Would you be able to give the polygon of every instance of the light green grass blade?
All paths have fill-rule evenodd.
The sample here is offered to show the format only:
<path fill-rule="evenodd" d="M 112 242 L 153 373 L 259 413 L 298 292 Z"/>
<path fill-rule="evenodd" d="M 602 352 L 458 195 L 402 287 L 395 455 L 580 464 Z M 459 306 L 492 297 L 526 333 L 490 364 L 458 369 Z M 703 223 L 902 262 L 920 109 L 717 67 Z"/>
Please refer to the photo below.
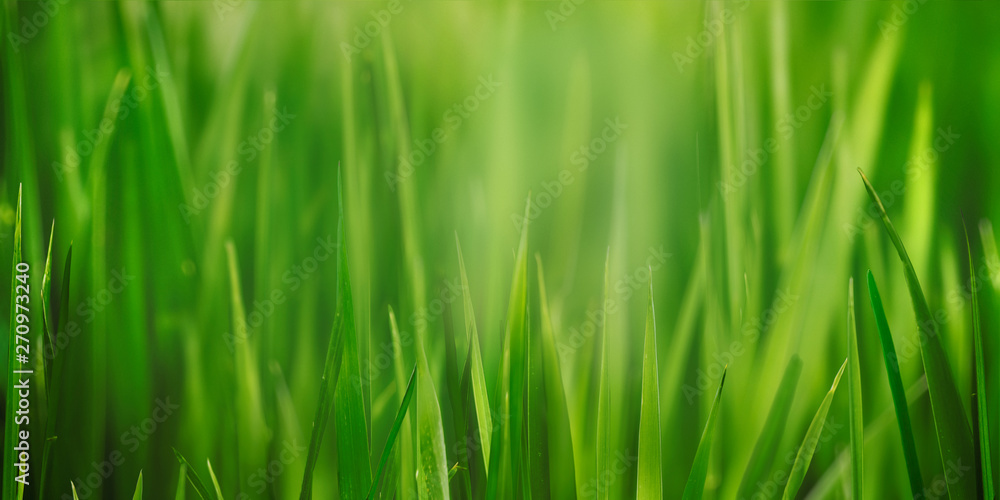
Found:
<path fill-rule="evenodd" d="M 133 500 L 142 500 L 143 494 L 143 480 L 142 471 L 140 470 L 137 483 L 135 489 L 133 496 Z"/>
<path fill-rule="evenodd" d="M 205 483 L 190 464 L 183 456 L 181 453 L 174 449 L 174 453 L 179 463 L 187 469 L 187 473 L 186 476 L 188 481 L 198 494 L 202 500 L 212 500 L 216 497 L 211 494 Z"/>
<path fill-rule="evenodd" d="M 862 392 L 859 355 L 858 353 L 853 278 L 849 278 L 848 307 L 848 356 L 849 368 L 848 373 L 850 398 L 849 402 L 850 424 L 850 440 L 852 473 L 851 480 L 853 498 L 859 500 L 863 498 L 863 446 L 864 442 L 863 429 L 864 423 L 862 405 Z"/>
<path fill-rule="evenodd" d="M 766 474 L 770 471 L 786 428 L 787 421 L 803 366 L 801 359 L 798 355 L 793 355 L 787 364 L 779 386 L 764 424 L 742 478 L 737 498 L 751 498 L 758 487 L 758 483 L 762 482 Z"/>
<path fill-rule="evenodd" d="M 206 463 L 210 478 L 212 482 L 216 496 L 217 500 L 223 500 L 223 496 L 221 490 L 217 477 L 211 464 L 210 459 L 206 459 Z"/>
<path fill-rule="evenodd" d="M 71 480 L 71 488 L 72 492 L 73 500 L 79 500 L 78 494 L 75 487 L 75 485 Z"/>
<path fill-rule="evenodd" d="M 650 279 L 648 304 L 646 314 L 645 338 L 643 355 L 641 404 L 638 441 L 637 499 L 662 499 L 662 466 L 659 403 L 658 370 L 652 279 Z M 652 268 L 648 271 L 652 276 Z"/>
<path fill-rule="evenodd" d="M 40 295 L 40 306 L 42 311 L 43 327 L 41 336 L 43 348 L 43 354 L 51 349 L 53 334 L 51 330 L 54 326 L 51 308 L 51 268 L 52 248 L 54 236 L 55 221 L 53 220 L 50 231 L 50 236 L 43 274 Z M 44 384 L 46 391 L 46 397 L 52 397 L 51 390 L 51 377 L 52 373 L 51 369 L 52 361 L 46 356 L 42 355 L 43 375 Z"/>
<path fill-rule="evenodd" d="M 524 403 L 524 432 L 521 473 L 521 480 L 524 499 L 546 500 L 553 496 L 551 481 L 553 460 L 550 456 L 550 449 L 554 449 L 557 453 L 563 450 L 550 446 L 551 440 L 550 433 L 554 427 L 547 419 L 548 396 L 545 380 L 545 361 L 543 356 L 541 335 L 530 333 L 530 327 L 525 346 L 526 368 Z M 529 291 L 525 325 L 531 325 L 531 305 Z M 557 455 L 554 461 L 561 461 L 561 455 Z"/>
<path fill-rule="evenodd" d="M 407 384 L 403 400 L 397 412 L 392 426 L 390 429 L 383 452 L 376 470 L 371 487 L 366 498 L 371 499 L 376 498 L 380 493 L 378 486 L 385 466 L 390 456 L 394 446 L 396 438 L 403 425 L 414 391 L 417 369 L 416 364 L 412 371 Z"/>
<path fill-rule="evenodd" d="M 973 430 L 977 439 L 974 444 L 982 483 L 981 497 L 988 499 L 995 499 L 992 471 L 989 416 L 988 412 L 987 389 L 982 335 L 980 323 L 980 315 L 978 303 L 978 288 L 976 280 L 976 270 L 973 264 L 967 229 L 963 221 L 963 226 L 967 247 L 970 274 L 971 302 L 974 339 L 975 372 L 976 378 L 975 386 L 976 390 L 974 401 L 975 410 L 973 414 L 974 423 Z"/>
<path fill-rule="evenodd" d="M 610 247 L 606 253 L 605 271 L 604 276 L 603 310 L 600 378 L 597 423 L 597 479 L 611 477 L 610 461 L 612 457 L 610 446 L 611 429 L 610 424 L 610 340 L 607 329 L 607 311 L 611 288 L 610 283 Z M 609 487 L 599 488 L 598 498 L 602 500 L 609 498 Z"/>
<path fill-rule="evenodd" d="M 51 449 L 56 438 L 55 433 L 59 404 L 62 398 L 63 373 L 66 362 L 66 356 L 64 352 L 60 357 L 57 353 L 52 361 L 52 376 L 48 382 L 49 397 L 47 401 L 47 417 L 45 425 L 46 430 L 45 435 L 46 439 L 43 448 L 42 469 L 39 490 L 39 498 L 46 498 L 44 494 L 47 484 L 46 480 L 51 454 Z M 70 291 L 70 282 L 73 246 L 70 244 L 65 261 L 62 276 L 61 290 L 59 298 L 60 303 L 55 320 L 56 332 L 66 331 L 66 325 L 69 317 Z"/>
<path fill-rule="evenodd" d="M 785 488 L 783 496 L 783 500 L 794 500 L 801 486 L 824 429 L 826 419 L 838 385 L 848 363 L 846 358 L 837 374 L 829 391 L 826 395 L 811 422 L 801 446 L 798 451 Z"/>
<path fill-rule="evenodd" d="M 471 345 L 469 358 L 465 363 L 471 363 L 471 394 L 475 408 L 482 461 L 485 469 L 489 471 L 489 457 L 490 457 L 492 425 L 483 364 L 471 294 L 465 265 L 460 243 L 456 232 L 456 241 L 463 294 L 465 325 L 467 340 Z"/>
<path fill-rule="evenodd" d="M 974 451 L 971 429 L 962 406 L 962 400 L 940 340 L 937 321 L 932 314 L 919 283 L 914 269 L 901 240 L 893 226 L 874 188 L 863 173 L 859 170 L 868 193 L 877 208 L 887 233 L 896 249 L 903 266 L 904 274 L 921 334 L 919 343 L 928 384 L 928 388 L 942 464 L 946 471 L 952 463 L 974 463 Z M 951 498 L 972 498 L 976 495 L 975 479 L 966 475 L 948 484 L 948 490 Z"/>
<path fill-rule="evenodd" d="M 867 277 L 868 287 L 873 311 L 876 321 L 890 388 L 901 438 L 912 495 L 922 494 L 923 484 L 917 456 L 917 450 L 910 419 L 907 400 L 899 369 L 898 360 L 891 334 L 876 283 L 872 273 L 868 270 Z"/>
<path fill-rule="evenodd" d="M 234 357 L 234 371 L 236 395 L 237 435 L 241 446 L 239 447 L 240 465 L 252 469 L 262 466 L 266 463 L 266 453 L 263 447 L 253 445 L 258 442 L 257 437 L 266 434 L 266 424 L 264 420 L 263 399 L 256 355 L 246 321 L 246 314 L 243 301 L 238 259 L 235 247 L 232 241 L 227 241 L 226 248 L 230 279 L 231 307 L 231 326 L 235 338 L 240 340 L 236 342 Z"/>
<path fill-rule="evenodd" d="M 415 421 L 415 416 L 411 418 L 407 412 L 404 417 L 399 436 L 400 444 L 398 449 L 399 463 L 393 468 L 400 479 L 397 492 L 401 500 L 409 500 L 416 494 L 414 477 L 409 471 L 414 471 L 414 444 L 412 435 L 413 429 L 411 422 Z M 405 381 L 403 346 L 396 319 L 393 309 L 390 305 L 388 309 L 389 315 L 392 345 L 394 360 L 394 369 L 397 388 L 404 387 Z M 397 391 L 400 406 L 405 396 Z M 400 474 L 399 470 L 406 471 L 406 474 Z"/>
<path fill-rule="evenodd" d="M 728 365 L 724 370 L 703 433 L 701 437 L 682 497 L 683 500 L 698 500 L 702 498 L 709 467 L 709 461 L 717 419 L 720 407 L 721 397 L 728 368 Z"/>
<path fill-rule="evenodd" d="M 546 418 L 549 424 L 548 430 L 551 448 L 558 450 L 557 460 L 550 460 L 550 480 L 555 497 L 576 498 L 576 476 L 574 447 L 572 439 L 568 406 L 547 297 L 543 268 L 540 255 L 536 253 L 536 266 L 538 277 L 544 384 L 547 402 L 547 411 Z"/>
<path fill-rule="evenodd" d="M 18 343 L 16 329 L 17 323 L 14 319 L 18 313 L 16 298 L 17 294 L 16 289 L 19 284 L 17 277 L 21 273 L 16 269 L 22 259 L 21 210 L 21 188 L 19 187 L 14 231 L 13 254 L 11 272 L 11 304 L 10 313 L 6 377 L 6 406 L 4 441 L 4 454 L 3 493 L 0 497 L 7 498 L 16 498 L 17 482 L 15 478 L 19 470 L 15 467 L 17 438 L 19 426 L 15 420 L 15 410 L 17 406 L 15 386 L 15 381 L 18 377 L 12 371 L 21 369 L 20 364 L 16 359 L 16 347 Z"/>
<path fill-rule="evenodd" d="M 182 463 L 179 468 L 178 478 L 175 496 L 175 500 L 185 500 L 186 496 L 186 486 L 187 464 Z"/>

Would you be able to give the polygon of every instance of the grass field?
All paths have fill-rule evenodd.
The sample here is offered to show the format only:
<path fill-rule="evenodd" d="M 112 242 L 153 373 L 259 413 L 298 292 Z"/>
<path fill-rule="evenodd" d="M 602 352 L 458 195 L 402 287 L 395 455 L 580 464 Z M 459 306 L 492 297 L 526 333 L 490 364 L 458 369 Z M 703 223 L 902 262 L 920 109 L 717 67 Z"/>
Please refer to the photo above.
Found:
<path fill-rule="evenodd" d="M 161 1 L 4 0 L 0 78 L 2 153 L 0 168 L 0 250 L 12 259 L 5 363 L 3 498 L 571 498 L 798 499 L 995 498 L 1000 428 L 1000 256 L 993 224 L 1000 222 L 1000 93 L 1000 9 L 995 2 L 552 1 L 534 2 Z"/>

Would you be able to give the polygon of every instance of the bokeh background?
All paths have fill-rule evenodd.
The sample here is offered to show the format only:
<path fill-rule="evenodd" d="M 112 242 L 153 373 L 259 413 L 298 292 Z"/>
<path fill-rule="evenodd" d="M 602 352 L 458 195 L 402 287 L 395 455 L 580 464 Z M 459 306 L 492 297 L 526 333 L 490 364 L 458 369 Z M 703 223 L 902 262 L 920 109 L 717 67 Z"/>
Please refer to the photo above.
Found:
<path fill-rule="evenodd" d="M 11 256 L 18 188 L 23 188 L 23 249 L 38 290 L 51 232 L 54 293 L 69 279 L 67 321 L 78 325 L 60 332 L 53 351 L 66 362 L 57 414 L 47 415 L 42 381 L 37 382 L 33 436 L 54 435 L 43 493 L 33 484 L 26 497 L 66 498 L 73 480 L 82 499 L 131 497 L 140 469 L 151 498 L 173 497 L 178 488 L 178 449 L 205 478 L 210 458 L 225 497 L 286 498 L 298 495 L 337 298 L 338 171 L 341 179 L 369 454 L 350 458 L 376 466 L 403 391 L 397 372 L 409 373 L 422 344 L 440 405 L 449 468 L 459 460 L 451 413 L 444 324 L 465 325 L 456 238 L 461 242 L 490 397 L 495 399 L 514 258 L 529 200 L 529 329 L 539 332 L 536 253 L 544 270 L 574 450 L 550 450 L 552 461 L 574 460 L 577 496 L 635 496 L 643 337 L 650 272 L 657 327 L 664 497 L 678 498 L 686 481 L 724 364 L 729 366 L 706 488 L 708 498 L 734 498 L 789 355 L 799 353 L 804 369 L 770 477 L 800 442 L 847 351 L 847 280 L 855 279 L 866 435 L 864 492 L 871 498 L 906 498 L 907 478 L 864 275 L 871 268 L 881 286 L 907 386 L 925 481 L 943 477 L 915 340 L 916 328 L 899 260 L 869 205 L 857 168 L 869 175 L 907 246 L 932 309 L 947 311 L 942 337 L 960 392 L 970 395 L 974 382 L 968 264 L 961 223 L 967 223 L 980 276 L 992 406 L 996 410 L 1000 269 L 991 222 L 999 220 L 1000 156 L 1000 10 L 994 2 L 604 2 L 461 2 L 41 1 L 4 1 L 2 65 L 3 159 L 0 181 L 0 247 Z M 841 498 L 849 481 L 846 383 L 830 411 L 830 438 L 818 446 L 800 498 Z M 604 266 L 607 255 L 615 313 L 610 315 L 611 448 L 625 466 L 611 478 L 596 479 L 596 420 Z M 346 433 L 330 424 L 316 471 L 316 498 L 337 498 L 343 459 L 334 443 Z M 233 293 L 240 295 L 250 327 L 244 335 L 233 328 Z M 259 387 L 259 406 L 242 406 L 235 394 L 248 384 Z M 247 346 L 256 365 L 237 370 L 233 352 Z M 390 334 L 390 306 L 404 341 L 397 355 Z M 760 337 L 736 352 L 728 346 L 756 327 Z M 35 307 L 32 331 L 41 332 L 40 308 Z M 467 353 L 466 336 L 459 334 L 457 353 Z M 401 486 L 415 473 L 396 470 Z M 72 272 L 62 269 L 72 244 Z"/>

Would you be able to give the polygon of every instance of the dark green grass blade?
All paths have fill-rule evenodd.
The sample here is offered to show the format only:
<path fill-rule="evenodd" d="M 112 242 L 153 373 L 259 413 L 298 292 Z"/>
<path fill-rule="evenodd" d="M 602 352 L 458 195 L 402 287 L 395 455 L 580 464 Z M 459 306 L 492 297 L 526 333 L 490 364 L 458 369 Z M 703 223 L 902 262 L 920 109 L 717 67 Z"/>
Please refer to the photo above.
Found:
<path fill-rule="evenodd" d="M 179 463 L 187 469 L 186 477 L 188 481 L 198 494 L 202 500 L 214 500 L 215 496 L 211 494 L 205 483 L 190 464 L 183 456 L 181 453 L 174 449 L 174 453 Z"/>
<path fill-rule="evenodd" d="M 140 471 L 137 482 L 133 496 L 133 500 L 141 500 L 143 496 L 143 480 L 142 471 Z"/>
<path fill-rule="evenodd" d="M 525 434 L 522 467 L 522 479 L 526 499 L 546 500 L 553 496 L 551 480 L 552 464 L 553 460 L 550 456 L 552 423 L 547 418 L 548 397 L 544 372 L 545 366 L 542 351 L 542 337 L 536 333 L 529 333 L 526 340 L 525 352 L 526 356 L 526 391 L 524 395 Z M 525 324 L 531 325 L 530 292 Z M 562 460 L 561 449 L 553 448 L 557 453 L 555 461 Z"/>
<path fill-rule="evenodd" d="M 396 438 L 403 424 L 404 419 L 407 413 L 414 391 L 417 369 L 415 364 L 406 387 L 405 394 L 402 402 L 397 412 L 392 426 L 390 429 L 383 452 L 376 470 L 371 487 L 366 498 L 371 499 L 376 498 L 380 493 L 378 486 L 385 466 L 392 453 Z"/>
<path fill-rule="evenodd" d="M 850 400 L 849 399 L 850 428 L 851 468 L 852 472 L 851 479 L 853 498 L 859 500 L 863 498 L 863 427 L 864 423 L 862 405 L 862 392 L 860 368 L 860 360 L 858 352 L 853 278 L 849 278 L 848 307 L 848 357 L 849 367 L 848 372 Z"/>
<path fill-rule="evenodd" d="M 49 395 L 47 402 L 45 442 L 43 449 L 41 479 L 39 487 L 39 498 L 45 498 L 46 480 L 51 454 L 51 449 L 56 438 L 55 433 L 59 404 L 61 399 L 63 374 L 66 356 L 53 351 L 52 368 L 52 375 L 51 380 L 47 380 Z M 73 246 L 70 244 L 65 261 L 62 276 L 59 299 L 60 305 L 56 312 L 55 324 L 56 332 L 65 331 L 69 315 L 69 308 L 70 282 Z"/>
<path fill-rule="evenodd" d="M 908 472 L 911 491 L 914 496 L 922 494 L 923 484 L 917 456 L 917 451 L 908 409 L 908 405 L 904 388 L 900 374 L 898 360 L 880 296 L 872 273 L 868 270 L 867 279 L 869 292 L 878 330 L 889 383 L 902 443 L 904 456 Z"/>
<path fill-rule="evenodd" d="M 760 483 L 771 468 L 781 441 L 795 394 L 798 381 L 802 371 L 803 364 L 799 355 L 793 355 L 787 364 L 782 378 L 761 433 L 758 438 L 741 482 L 737 498 L 751 498 Z"/>
<path fill-rule="evenodd" d="M 838 385 L 848 363 L 846 358 L 837 374 L 831 387 L 813 418 L 807 431 L 804 439 L 798 451 L 785 488 L 783 496 L 783 500 L 794 500 L 801 486 L 824 429 L 826 419 Z"/>
<path fill-rule="evenodd" d="M 974 422 L 973 429 L 976 438 L 975 442 L 977 463 L 982 485 L 981 498 L 991 499 L 995 498 L 992 471 L 989 421 L 983 342 L 980 323 L 980 315 L 978 303 L 978 288 L 976 280 L 976 272 L 972 258 L 967 229 L 963 223 L 963 230 L 965 234 L 969 263 L 973 329 L 976 384 L 976 393 L 973 401 L 974 405 L 973 418 Z"/>
<path fill-rule="evenodd" d="M 692 467 L 682 496 L 683 500 L 698 500 L 702 498 L 709 467 L 709 461 L 715 429 L 715 423 L 718 416 L 725 379 L 728 365 L 722 375 L 719 387 L 716 393 L 711 410 L 698 446 Z"/>
<path fill-rule="evenodd" d="M 448 396 L 452 413 L 452 429 L 455 439 L 465 435 L 467 425 L 464 400 L 461 394 L 461 375 L 459 370 L 456 341 L 452 317 L 451 305 L 447 301 L 444 306 L 443 318 L 445 343 L 446 383 L 448 390 Z M 468 453 L 457 454 L 459 471 L 466 471 L 465 475 L 460 473 L 457 482 L 458 489 L 464 491 L 467 497 L 471 497 L 471 487 L 469 474 Z"/>
<path fill-rule="evenodd" d="M 610 340 L 607 329 L 607 307 L 610 296 L 610 247 L 606 254 L 606 260 L 604 278 L 604 292 L 603 296 L 604 308 L 604 314 L 602 323 L 601 360 L 597 424 L 597 478 L 609 478 L 611 473 L 610 462 L 611 458 L 610 441 L 611 432 L 610 425 Z M 609 497 L 609 488 L 599 488 L 598 499 L 605 499 Z"/>
<path fill-rule="evenodd" d="M 491 430 L 492 426 L 488 394 L 486 387 L 485 377 L 479 338 L 466 270 L 460 244 L 456 232 L 456 242 L 463 293 L 464 311 L 467 341 L 471 345 L 469 355 L 466 363 L 470 365 L 471 395 L 475 410 L 478 425 L 479 447 L 480 456 L 485 469 L 489 469 L 489 461 L 491 446 Z"/>
<path fill-rule="evenodd" d="M 338 459 L 338 476 L 341 496 L 345 498 L 360 498 L 366 494 L 371 484 L 368 435 L 362 384 L 347 383 L 338 385 L 334 390 L 334 404 L 338 410 L 334 414 L 337 437 L 336 444 Z M 349 273 L 343 191 L 343 178 L 338 174 L 338 231 L 337 288 L 339 308 L 342 316 L 343 356 L 340 376 L 349 381 L 361 380 L 359 345 L 355 325 L 353 298 Z"/>
<path fill-rule="evenodd" d="M 506 319 L 506 324 L 509 331 L 510 361 L 510 384 L 509 388 L 510 422 L 510 439 L 509 448 L 511 456 L 511 471 L 515 474 L 521 470 L 522 451 L 521 444 L 523 429 L 525 380 L 526 376 L 526 354 L 529 337 L 527 315 L 527 254 L 530 201 L 530 196 L 525 206 L 525 223 L 522 228 L 514 265 L 514 269 Z"/>
<path fill-rule="evenodd" d="M 971 429 L 963 409 L 962 401 L 945 353 L 940 341 L 937 322 L 932 314 L 919 283 L 914 269 L 901 240 L 888 217 L 883 205 L 874 188 L 862 172 L 861 175 L 869 195 L 877 207 L 884 226 L 900 258 L 921 335 L 919 343 L 928 384 L 928 388 L 942 464 L 946 471 L 952 463 L 974 463 L 974 449 Z M 964 475 L 947 485 L 951 498 L 973 498 L 976 493 L 975 478 Z"/>
<path fill-rule="evenodd" d="M 549 436 L 551 447 L 559 450 L 557 460 L 550 460 L 550 480 L 553 492 L 557 492 L 556 497 L 576 497 L 576 476 L 574 447 L 571 434 L 569 413 L 565 390 L 548 303 L 543 269 L 540 255 L 536 253 L 536 267 L 538 275 L 543 371 L 547 405 L 546 418 L 549 424 Z"/>
<path fill-rule="evenodd" d="M 14 233 L 12 273 L 10 318 L 6 372 L 6 407 L 4 441 L 4 458 L 3 487 L 2 498 L 16 498 L 17 483 L 14 478 L 17 474 L 15 449 L 19 425 L 15 422 L 16 394 L 14 387 L 16 376 L 12 372 L 19 369 L 20 364 L 16 360 L 16 328 L 17 322 L 13 319 L 17 316 L 16 301 L 16 288 L 18 284 L 17 275 L 17 265 L 22 261 L 21 248 L 21 190 L 19 186 Z"/>
<path fill-rule="evenodd" d="M 662 467 L 658 377 L 656 335 L 652 280 L 650 278 L 648 304 L 646 314 L 645 336 L 642 371 L 642 384 L 638 450 L 637 499 L 662 499 Z"/>

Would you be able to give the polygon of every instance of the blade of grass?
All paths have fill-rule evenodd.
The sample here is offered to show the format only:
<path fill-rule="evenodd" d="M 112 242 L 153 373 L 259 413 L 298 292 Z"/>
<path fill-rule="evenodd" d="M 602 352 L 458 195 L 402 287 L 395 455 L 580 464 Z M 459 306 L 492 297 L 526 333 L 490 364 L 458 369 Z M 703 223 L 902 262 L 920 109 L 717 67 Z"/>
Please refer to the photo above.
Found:
<path fill-rule="evenodd" d="M 345 345 L 348 330 L 353 330 L 353 303 L 351 292 L 346 253 L 342 190 L 339 186 L 338 246 L 337 261 L 338 273 L 337 300 L 333 327 L 328 347 L 309 446 L 300 496 L 303 500 L 312 498 L 312 486 L 313 476 L 328 419 L 333 410 L 338 381 L 341 375 Z M 359 403 L 352 400 L 355 410 Z M 356 456 L 347 460 L 358 461 Z M 357 491 L 358 496 L 362 495 L 363 491 Z M 359 362 L 355 356 L 355 366 Z M 363 462 L 368 464 L 367 457 Z"/>
<path fill-rule="evenodd" d="M 178 478 L 176 491 L 175 496 L 175 500 L 185 500 L 186 496 L 186 486 L 187 464 L 182 463 L 179 468 Z"/>
<path fill-rule="evenodd" d="M 133 500 L 141 500 L 143 495 L 143 480 L 142 471 L 140 470 L 137 483 L 135 489 L 133 496 Z"/>
<path fill-rule="evenodd" d="M 417 477 L 418 497 L 422 499 L 450 498 L 447 461 L 440 407 L 425 353 L 422 345 L 419 341 L 416 346 L 418 371 L 417 388 L 417 464 L 419 472 Z"/>
<path fill-rule="evenodd" d="M 396 470 L 413 471 L 414 447 L 412 432 L 413 427 L 411 422 L 415 421 L 415 417 L 411 418 L 406 414 L 400 431 L 399 462 L 396 466 Z M 404 387 L 405 376 L 404 367 L 404 357 L 402 349 L 402 341 L 393 309 L 390 305 L 388 309 L 394 360 L 394 368 L 397 387 Z M 402 500 L 410 500 L 415 492 L 414 477 L 409 472 L 400 475 L 399 491 L 397 493 Z M 404 394 L 400 393 L 399 404 L 403 404 Z"/>
<path fill-rule="evenodd" d="M 980 322 L 980 315 L 978 303 L 978 287 L 976 281 L 976 271 L 973 263 L 967 228 L 963 221 L 963 226 L 967 247 L 970 275 L 971 303 L 974 339 L 975 372 L 976 378 L 973 418 L 974 422 L 973 429 L 976 439 L 974 443 L 978 469 L 983 489 L 979 492 L 980 498 L 991 499 L 995 498 L 992 471 L 987 393 L 983 344 Z"/>
<path fill-rule="evenodd" d="M 758 438 L 742 479 L 737 498 L 751 498 L 758 486 L 772 466 L 785 429 L 789 413 L 793 402 L 798 381 L 801 375 L 803 363 L 798 355 L 793 355 L 787 364 L 778 389 L 761 432 Z"/>
<path fill-rule="evenodd" d="M 180 452 L 174 449 L 174 453 L 181 466 L 186 467 L 187 471 L 186 477 L 188 481 L 198 494 L 202 500 L 213 500 L 213 496 L 210 492 L 205 483 L 190 464 L 183 456 Z"/>
<path fill-rule="evenodd" d="M 510 349 L 510 382 L 508 400 L 510 407 L 510 435 L 511 471 L 516 474 L 521 468 L 522 454 L 521 443 L 523 430 L 524 402 L 524 394 L 526 374 L 526 354 L 529 337 L 527 315 L 527 253 L 529 222 L 531 200 L 530 194 L 525 204 L 524 221 L 515 260 L 506 319 L 506 326 L 509 332 Z"/>
<path fill-rule="evenodd" d="M 491 445 L 491 419 L 482 358 L 469 284 L 460 243 L 456 232 L 455 236 L 464 301 L 464 312 L 467 341 L 471 344 L 469 358 L 465 363 L 471 363 L 471 389 L 479 431 L 481 456 L 485 469 L 488 470 Z"/>
<path fill-rule="evenodd" d="M 552 447 L 550 434 L 554 426 L 547 417 L 548 396 L 545 378 L 545 360 L 542 353 L 542 336 L 529 331 L 527 336 L 525 350 L 527 370 L 525 384 L 527 388 L 524 396 L 525 434 L 522 467 L 522 480 L 525 500 L 530 498 L 546 500 L 553 496 L 552 472 L 553 462 L 562 460 L 558 455 L 553 461 L 549 449 L 562 453 L 561 449 Z M 530 291 L 525 324 L 531 325 Z"/>
<path fill-rule="evenodd" d="M 611 456 L 610 445 L 611 430 L 610 424 L 610 340 L 607 329 L 607 311 L 610 300 L 610 247 L 606 253 L 603 302 L 604 310 L 602 325 L 601 363 L 597 422 L 597 479 L 612 477 L 610 465 Z M 609 488 L 599 488 L 598 498 L 602 500 L 609 498 Z"/>
<path fill-rule="evenodd" d="M 206 463 L 210 478 L 212 482 L 216 496 L 217 500 L 223 500 L 223 497 L 219 483 L 216 475 L 211 464 L 210 459 L 206 459 Z"/>
<path fill-rule="evenodd" d="M 565 390 L 548 303 L 543 268 L 540 255 L 536 253 L 536 268 L 538 277 L 544 384 L 547 402 L 546 418 L 549 424 L 549 438 L 551 447 L 559 451 L 559 459 L 550 461 L 550 480 L 554 492 L 558 491 L 558 497 L 576 498 L 576 476 L 575 459 L 568 405 Z"/>
<path fill-rule="evenodd" d="M 692 467 L 682 496 L 683 500 L 699 500 L 703 497 L 705 483 L 709 467 L 709 461 L 715 429 L 721 401 L 721 397 L 728 367 L 724 368 L 719 387 L 716 393 L 711 410 L 698 446 Z"/>
<path fill-rule="evenodd" d="M 846 358 L 837 374 L 831 387 L 813 418 L 807 431 L 804 439 L 798 451 L 785 488 L 783 496 L 783 500 L 794 500 L 801 486 L 824 429 L 826 419 L 838 385 L 848 363 Z"/>
<path fill-rule="evenodd" d="M 369 500 L 375 498 L 376 494 L 380 493 L 379 483 L 385 466 L 393 449 L 395 443 L 396 437 L 403 425 L 414 391 L 417 369 L 415 364 L 406 387 L 405 394 L 402 402 L 396 414 L 392 427 L 391 427 L 370 489 L 366 497 Z"/>
<path fill-rule="evenodd" d="M 850 441 L 852 470 L 851 479 L 853 498 L 859 500 L 863 498 L 863 465 L 864 423 L 862 405 L 862 392 L 860 368 L 860 359 L 858 353 L 853 277 L 849 281 L 848 306 L 848 354 L 849 368 L 848 373 L 850 398 L 849 402 L 850 424 Z"/>
<path fill-rule="evenodd" d="M 903 266 L 904 274 L 920 332 L 920 349 L 928 384 L 928 389 L 942 463 L 945 470 L 957 463 L 974 463 L 974 455 L 971 428 L 964 412 L 960 395 L 939 337 L 938 324 L 931 312 L 920 285 L 913 266 L 900 238 L 892 224 L 877 193 L 862 171 L 858 170 L 868 192 L 877 209 L 887 233 L 896 249 Z M 951 498 L 973 498 L 976 492 L 975 479 L 963 476 L 947 485 Z"/>
<path fill-rule="evenodd" d="M 63 372 L 66 360 L 65 354 L 61 355 L 54 350 L 50 351 L 45 350 L 42 356 L 51 351 L 53 356 L 52 365 L 52 378 L 48 381 L 50 398 L 47 400 L 46 438 L 43 451 L 41 479 L 39 487 L 39 498 L 45 498 L 46 480 L 53 442 L 56 438 L 55 434 L 59 403 L 61 401 Z M 71 243 L 67 253 L 63 269 L 60 296 L 60 306 L 57 310 L 55 321 L 56 332 L 65 332 L 69 314 L 69 303 L 72 254 L 73 247 Z"/>
<path fill-rule="evenodd" d="M 655 320 L 654 309 L 652 279 L 650 279 L 648 304 L 647 308 L 642 373 L 641 407 L 638 440 L 637 499 L 662 499 L 662 467 L 660 421 L 660 413 Z M 650 267 L 649 272 L 651 277 L 653 271 Z"/>
<path fill-rule="evenodd" d="M 6 407 L 4 439 L 4 454 L 3 493 L 0 497 L 7 498 L 16 498 L 16 483 L 15 478 L 17 474 L 16 461 L 16 448 L 19 425 L 15 421 L 15 411 L 17 407 L 14 370 L 17 365 L 16 357 L 17 335 L 16 329 L 17 323 L 14 319 L 17 315 L 17 294 L 18 278 L 19 272 L 17 268 L 22 259 L 21 250 L 22 239 L 21 228 L 21 187 L 19 186 L 14 232 L 13 252 L 11 272 L 11 297 L 6 377 Z"/>
<path fill-rule="evenodd" d="M 903 448 L 904 457 L 907 467 L 911 491 L 914 496 L 922 494 L 923 484 L 917 456 L 917 450 L 911 424 L 905 390 L 901 378 L 898 361 L 891 334 L 876 283 L 872 273 L 868 271 L 867 278 L 868 286 L 873 312 L 875 317 L 892 397 Z"/>
<path fill-rule="evenodd" d="M 52 248 L 54 236 L 55 221 L 53 220 L 50 231 L 50 236 L 43 274 L 40 294 L 43 324 L 42 335 L 41 334 L 43 349 L 41 359 L 42 359 L 44 384 L 47 398 L 51 398 L 51 379 L 52 373 L 51 369 L 52 361 L 43 353 L 50 352 L 53 340 L 53 334 L 50 330 L 54 326 L 50 303 L 51 299 L 51 268 Z"/>

